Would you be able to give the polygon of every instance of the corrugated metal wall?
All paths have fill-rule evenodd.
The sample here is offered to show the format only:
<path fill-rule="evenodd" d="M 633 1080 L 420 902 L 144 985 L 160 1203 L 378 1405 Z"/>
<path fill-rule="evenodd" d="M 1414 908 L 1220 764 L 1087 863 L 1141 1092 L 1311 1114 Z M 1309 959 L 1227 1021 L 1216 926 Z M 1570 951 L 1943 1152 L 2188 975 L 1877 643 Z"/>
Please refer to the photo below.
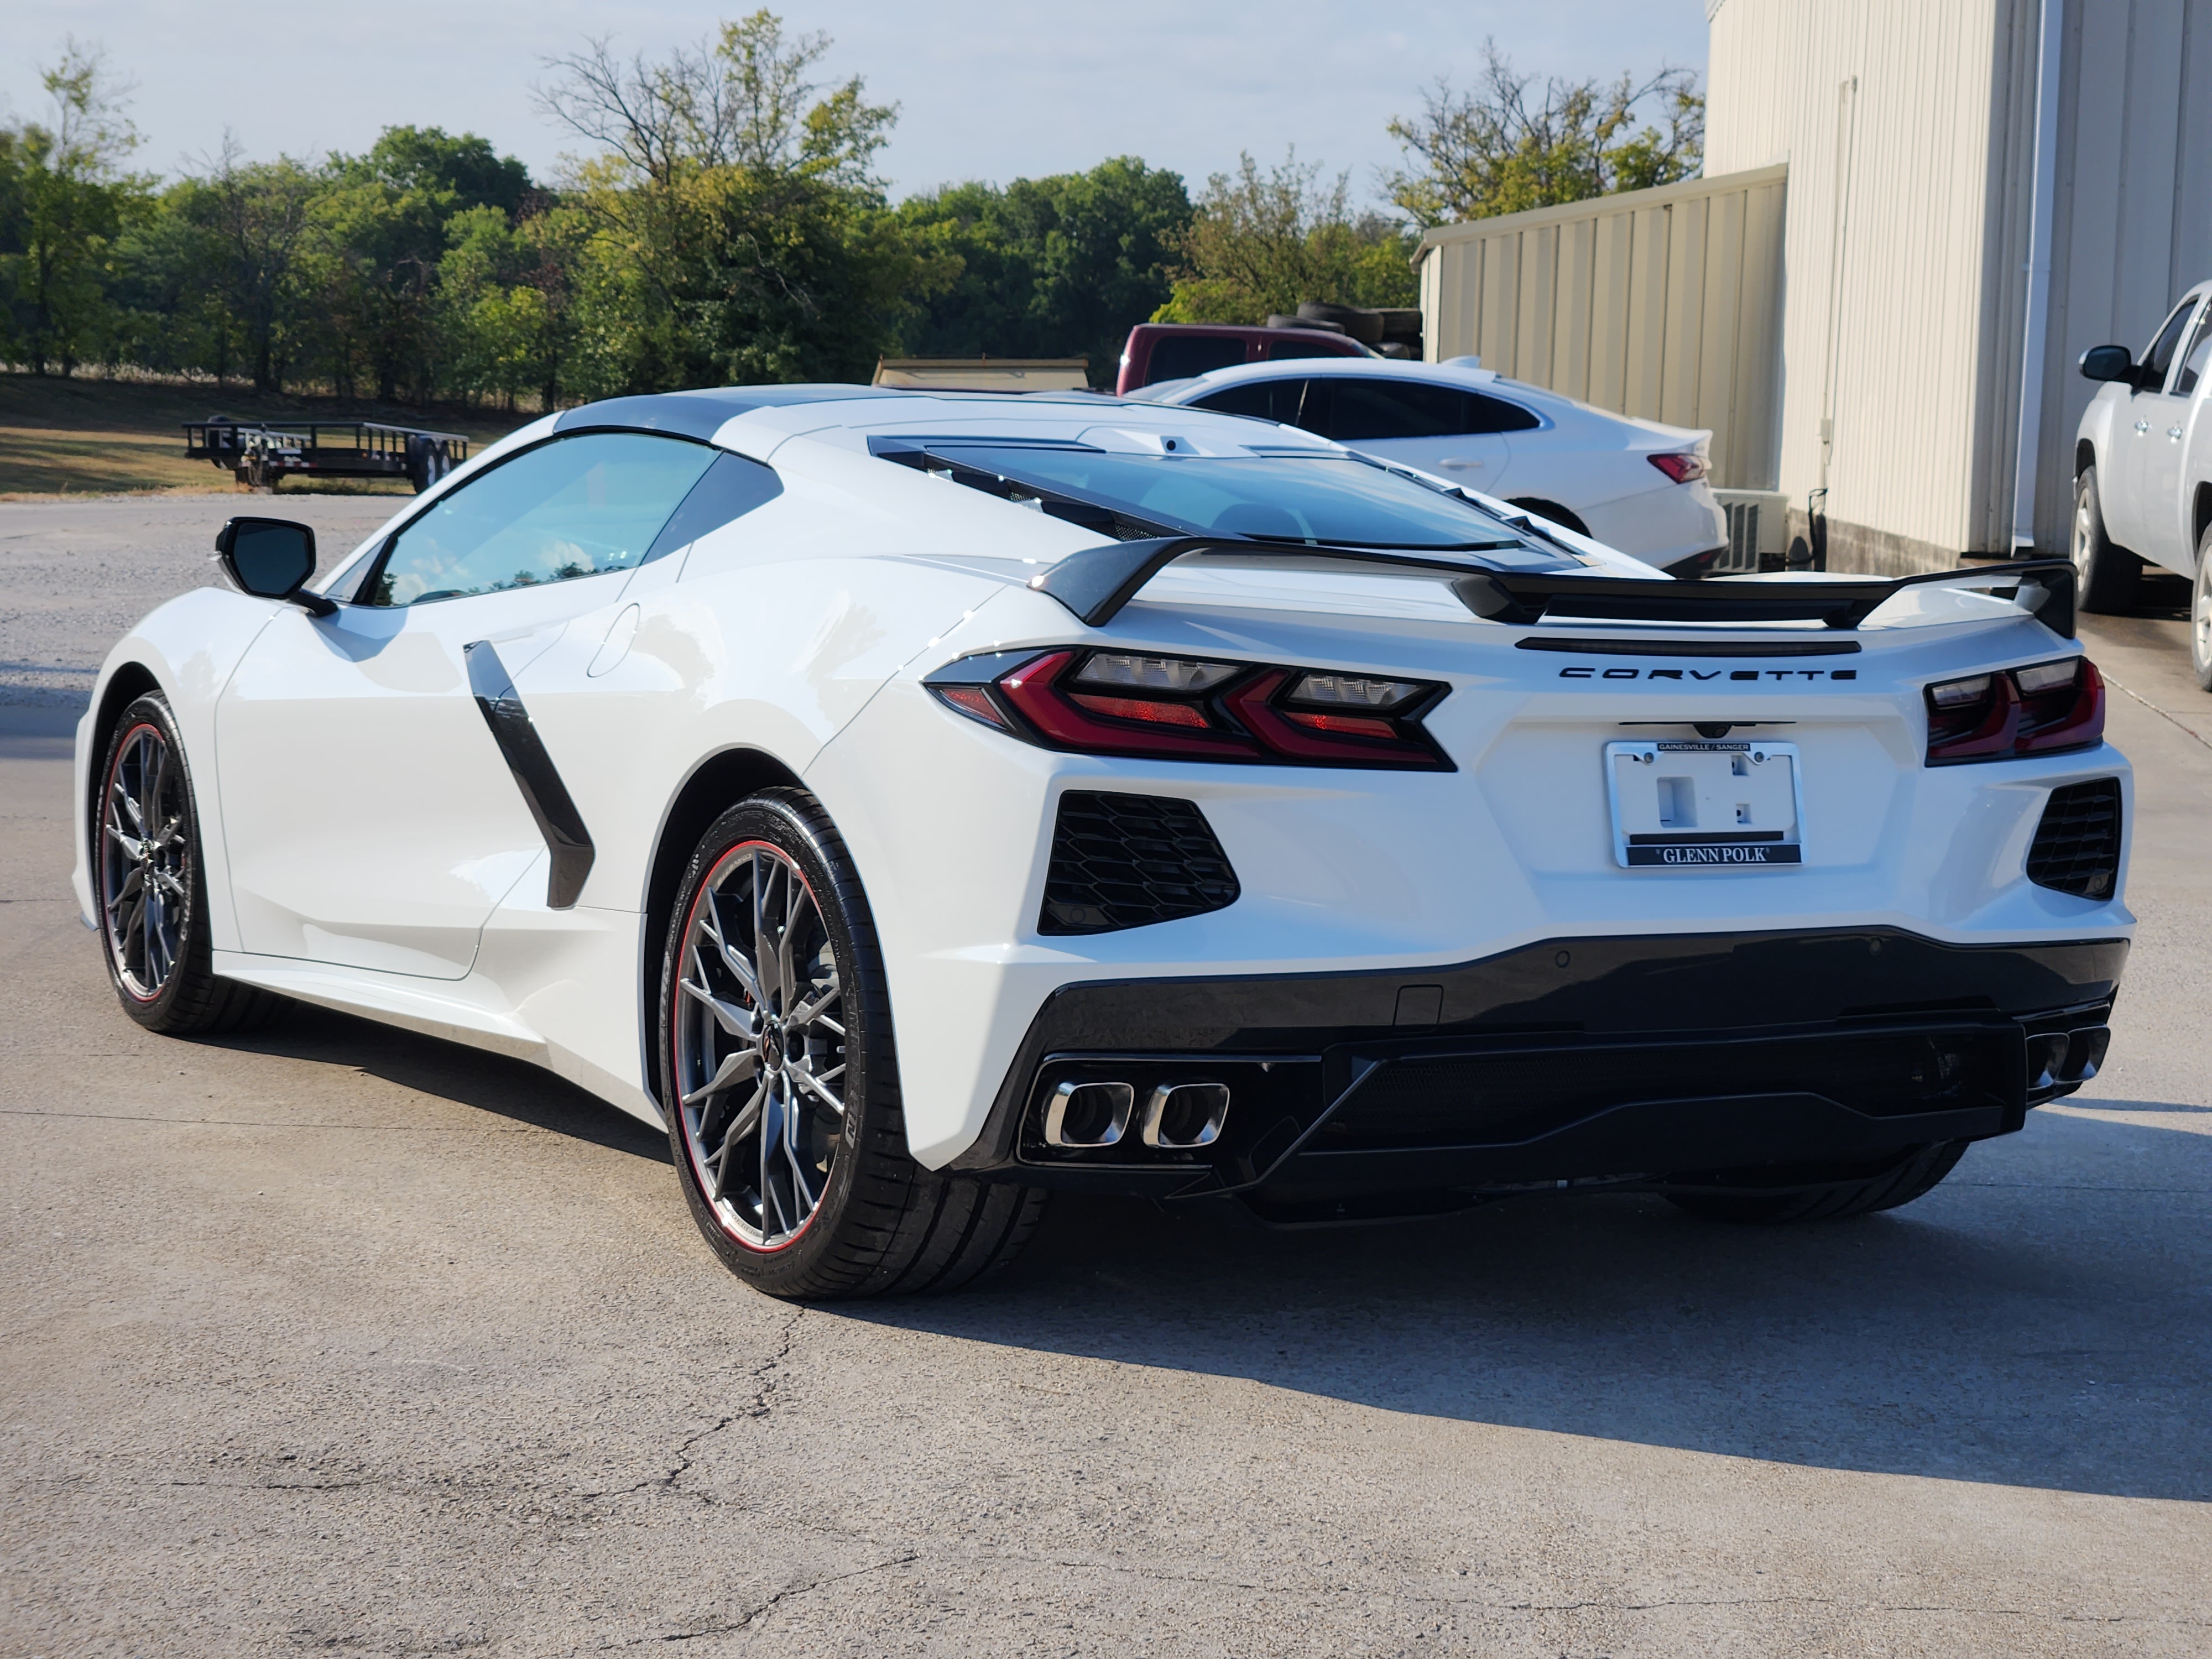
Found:
<path fill-rule="evenodd" d="M 1606 408 L 1686 427 L 1712 428 L 1715 482 L 1728 488 L 1772 488 L 1775 474 L 1786 165 L 1435 229 L 1425 236 L 1419 258 L 1425 348 L 1431 361 L 1479 354 L 1486 368 Z"/>
<path fill-rule="evenodd" d="M 1785 243 L 1790 289 L 1784 329 L 1779 487 L 1802 505 L 1825 483 L 1828 519 L 1878 532 L 1850 562 L 1874 568 L 1948 562 L 1958 551 L 2008 545 L 2017 383 L 2001 366 L 2019 356 L 2024 297 L 2025 196 L 2031 161 L 2036 0 L 1726 0 L 1711 9 L 1707 164 L 1728 170 L 1788 160 L 1793 171 Z"/>
<path fill-rule="evenodd" d="M 2051 313 L 2044 380 L 2034 518 L 2039 550 L 2063 551 L 2070 520 L 2075 435 L 2094 387 L 2075 372 L 2080 354 L 2094 344 L 2119 341 L 2140 353 L 2182 291 L 2212 274 L 2212 0 L 2071 0 L 2065 16 Z"/>

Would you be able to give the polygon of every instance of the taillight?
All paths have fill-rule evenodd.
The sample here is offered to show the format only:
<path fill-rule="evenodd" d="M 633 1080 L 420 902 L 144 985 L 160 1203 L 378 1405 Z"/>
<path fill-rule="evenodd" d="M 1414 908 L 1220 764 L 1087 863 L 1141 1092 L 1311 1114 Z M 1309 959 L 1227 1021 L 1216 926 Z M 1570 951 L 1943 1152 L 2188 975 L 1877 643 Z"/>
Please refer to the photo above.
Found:
<path fill-rule="evenodd" d="M 1646 457 L 1650 463 L 1677 483 L 1686 483 L 1705 477 L 1709 470 L 1706 459 L 1693 452 L 1651 453 Z"/>
<path fill-rule="evenodd" d="M 2091 747 L 2102 741 L 2106 696 L 2100 674 L 2086 657 L 2076 657 L 1930 684 L 1924 690 L 1929 719 L 1927 763 L 1930 766 L 2049 754 Z"/>
<path fill-rule="evenodd" d="M 1063 648 L 1040 653 L 1000 653 L 964 659 L 930 675 L 925 683 L 934 696 L 963 714 L 1028 741 L 1074 752 L 1165 759 L 1451 770 L 1419 719 L 1449 688 L 1436 683 L 1261 665 Z"/>

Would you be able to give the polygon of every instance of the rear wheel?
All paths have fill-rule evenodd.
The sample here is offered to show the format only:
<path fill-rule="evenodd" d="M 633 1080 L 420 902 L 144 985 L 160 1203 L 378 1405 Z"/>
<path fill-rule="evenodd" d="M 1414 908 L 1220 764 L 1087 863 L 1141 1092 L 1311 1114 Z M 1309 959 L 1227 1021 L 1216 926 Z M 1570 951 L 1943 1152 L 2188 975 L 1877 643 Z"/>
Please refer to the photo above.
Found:
<path fill-rule="evenodd" d="M 2200 688 L 2212 691 L 2212 526 L 2201 538 L 2197 550 L 2196 571 L 2192 584 L 2190 641 L 2193 671 Z"/>
<path fill-rule="evenodd" d="M 124 1010 L 149 1030 L 172 1035 L 220 1033 L 261 1024 L 283 1005 L 268 993 L 216 977 L 212 971 L 206 881 L 190 771 L 172 711 L 164 696 L 154 692 L 135 701 L 124 712 L 108 746 L 90 826 L 91 867 L 105 960 Z"/>
<path fill-rule="evenodd" d="M 659 1019 L 661 1094 L 679 1179 L 697 1225 L 726 1264 L 758 1290 L 783 1297 L 831 1297 L 957 1289 L 1007 1264 L 1042 1215 L 1042 1193 L 923 1170 L 908 1152 L 884 969 L 865 897 L 842 840 L 814 798 L 798 789 L 773 789 L 754 796 L 720 817 L 699 844 L 682 883 L 664 957 Z"/>
<path fill-rule="evenodd" d="M 2106 532 L 2096 468 L 2086 467 L 2077 477 L 2069 551 L 2077 573 L 2078 604 L 2085 612 L 2110 613 L 2125 610 L 2134 603 L 2143 567 L 2140 558 L 2113 544 Z"/>
<path fill-rule="evenodd" d="M 1969 1142 L 1955 1141 L 1921 1146 L 1877 1170 L 1837 1173 L 1840 1178 L 1795 1183 L 1786 1189 L 1760 1190 L 1748 1174 L 1742 1191 L 1705 1190 L 1666 1194 L 1670 1202 L 1702 1218 L 1737 1224 L 1776 1224 L 1841 1219 L 1898 1207 L 1918 1199 L 1938 1185 L 1959 1163 Z"/>

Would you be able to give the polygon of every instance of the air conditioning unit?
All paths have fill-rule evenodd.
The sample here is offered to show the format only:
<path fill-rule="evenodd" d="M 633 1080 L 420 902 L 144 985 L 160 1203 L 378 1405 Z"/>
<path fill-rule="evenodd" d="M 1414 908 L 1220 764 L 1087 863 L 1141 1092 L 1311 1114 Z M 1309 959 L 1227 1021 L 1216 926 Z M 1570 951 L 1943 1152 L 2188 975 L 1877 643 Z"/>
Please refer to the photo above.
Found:
<path fill-rule="evenodd" d="M 1728 549 L 1706 572 L 1711 575 L 1752 573 L 1763 569 L 1783 569 L 1787 549 L 1789 496 L 1780 492 L 1716 489 L 1712 493 L 1725 514 L 1728 530 Z"/>

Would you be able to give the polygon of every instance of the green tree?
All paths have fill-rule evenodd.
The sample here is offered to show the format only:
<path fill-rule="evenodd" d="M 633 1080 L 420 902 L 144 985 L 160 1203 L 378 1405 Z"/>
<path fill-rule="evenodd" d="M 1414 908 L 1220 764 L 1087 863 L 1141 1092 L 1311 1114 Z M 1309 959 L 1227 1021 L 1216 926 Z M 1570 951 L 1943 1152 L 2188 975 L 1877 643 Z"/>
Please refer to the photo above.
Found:
<path fill-rule="evenodd" d="M 127 224 L 111 250 L 108 295 L 116 312 L 116 353 L 119 359 L 163 373 L 204 370 L 222 382 L 237 366 L 241 338 L 221 281 L 224 249 L 212 227 L 215 216 L 205 209 L 206 185 L 187 178 L 167 187 Z"/>
<path fill-rule="evenodd" d="M 254 387 L 261 392 L 280 390 L 289 368 L 312 349 L 316 318 L 310 301 L 318 286 L 310 225 L 322 180 L 318 173 L 284 156 L 268 163 L 247 163 L 228 136 L 222 149 L 195 179 L 189 210 L 214 252 L 213 283 L 230 319 Z"/>
<path fill-rule="evenodd" d="M 1178 240 L 1180 259 L 1170 299 L 1155 314 L 1160 321 L 1255 323 L 1310 301 L 1358 306 L 1401 307 L 1414 304 L 1419 289 L 1409 263 L 1413 242 L 1402 227 L 1377 214 L 1352 212 L 1346 173 L 1324 185 L 1318 165 L 1298 162 L 1294 153 L 1263 175 L 1249 154 L 1242 155 L 1237 173 L 1211 175 L 1188 229 Z"/>
<path fill-rule="evenodd" d="M 949 280 L 953 265 L 908 236 L 886 206 L 873 164 L 896 118 L 895 107 L 868 104 L 860 76 L 825 90 L 809 76 L 830 46 L 826 35 L 786 35 L 780 19 L 764 9 L 659 63 L 617 58 L 605 40 L 548 65 L 557 76 L 539 95 L 544 108 L 600 152 L 573 167 L 569 198 L 594 224 L 580 270 L 581 379 L 592 391 L 648 390 L 729 380 L 864 377 L 919 300 Z"/>
<path fill-rule="evenodd" d="M 104 350 L 115 319 L 106 293 L 108 248 L 143 204 L 146 184 L 121 172 L 121 163 L 139 142 L 122 108 L 129 88 L 114 84 L 100 50 L 79 46 L 73 39 L 66 42 L 61 61 L 40 77 L 54 112 L 50 123 L 27 122 L 0 130 L 0 288 L 9 349 L 43 375 L 52 365 L 66 375 L 79 363 Z"/>
<path fill-rule="evenodd" d="M 1613 83 L 1547 79 L 1539 95 L 1533 77 L 1519 74 L 1491 40 L 1475 90 L 1461 94 L 1442 79 L 1426 94 L 1419 117 L 1394 118 L 1388 128 L 1416 165 L 1389 178 L 1391 198 L 1415 223 L 1425 227 L 1556 205 L 1693 177 L 1702 169 L 1704 102 L 1693 72 L 1668 68 L 1640 84 L 1625 74 Z M 1638 124 L 1650 109 L 1661 125 Z"/>
<path fill-rule="evenodd" d="M 579 329 L 578 290 L 580 264 L 592 230 L 586 215 L 541 193 L 522 198 L 517 222 L 490 204 L 467 209 L 447 222 L 450 246 L 439 266 L 439 298 L 449 386 L 472 396 L 493 396 L 511 410 L 525 393 L 534 393 L 544 409 L 556 408 L 572 381 Z"/>
<path fill-rule="evenodd" d="M 1117 157 L 1084 173 L 1016 180 L 1004 188 L 980 182 L 952 185 L 903 202 L 896 211 L 901 222 L 961 262 L 959 273 L 906 331 L 907 349 L 923 355 L 1026 356 L 1086 356 L 1093 384 L 1112 385 L 1121 344 L 1129 326 L 1149 318 L 1170 295 L 1170 270 L 1193 214 L 1182 177 L 1131 157 Z"/>

